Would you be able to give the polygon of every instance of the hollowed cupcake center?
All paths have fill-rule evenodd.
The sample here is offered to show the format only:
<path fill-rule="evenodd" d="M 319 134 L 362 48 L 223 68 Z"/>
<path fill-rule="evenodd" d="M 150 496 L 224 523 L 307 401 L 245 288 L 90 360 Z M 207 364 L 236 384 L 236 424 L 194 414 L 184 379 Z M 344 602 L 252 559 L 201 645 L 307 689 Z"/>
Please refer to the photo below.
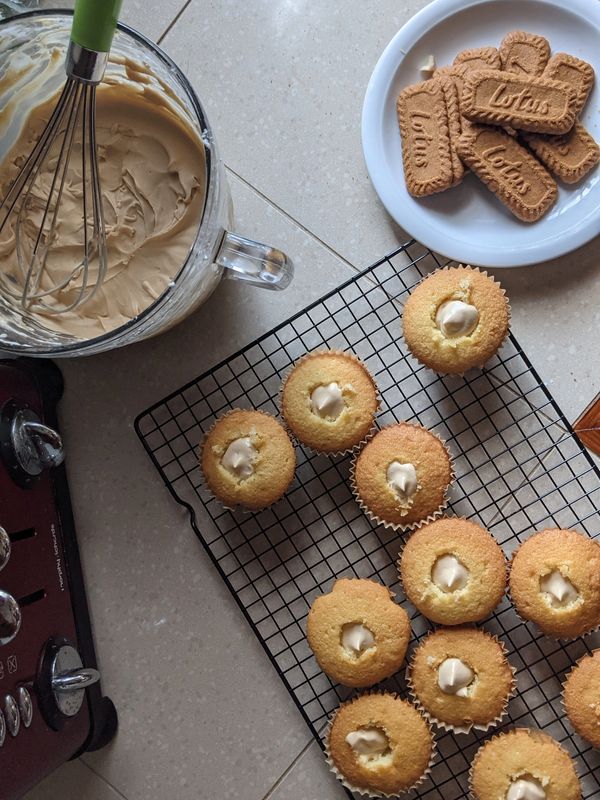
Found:
<path fill-rule="evenodd" d="M 315 387 L 310 394 L 310 405 L 312 413 L 322 419 L 334 421 L 338 419 L 346 406 L 343 394 L 344 390 L 351 390 L 351 386 L 342 388 L 339 383 L 334 381 L 328 384 L 322 384 Z"/>
<path fill-rule="evenodd" d="M 455 555 L 451 554 L 445 554 L 437 558 L 432 568 L 431 577 L 432 582 L 441 590 L 446 593 L 450 593 L 461 590 L 467 585 L 469 578 L 469 571 Z"/>
<path fill-rule="evenodd" d="M 528 774 L 520 777 L 511 783 L 506 795 L 506 800 L 545 800 L 547 795 L 539 780 Z"/>
<path fill-rule="evenodd" d="M 341 638 L 341 644 L 347 653 L 356 658 L 360 657 L 367 650 L 375 646 L 375 638 L 372 632 L 366 626 L 359 622 L 353 622 L 342 625 Z"/>
<path fill-rule="evenodd" d="M 461 300 L 454 299 L 443 302 L 437 309 L 435 320 L 438 327 L 442 333 L 446 338 L 455 338 L 461 336 L 469 336 L 475 329 L 479 321 L 479 313 L 476 307 Z"/>
<path fill-rule="evenodd" d="M 440 665 L 438 669 L 438 687 L 446 694 L 455 695 L 461 697 L 468 697 L 472 691 L 472 687 L 475 677 L 475 673 L 465 662 L 455 657 L 451 657 L 444 660 Z"/>
<path fill-rule="evenodd" d="M 360 728 L 347 734 L 346 741 L 357 755 L 361 762 L 371 766 L 375 766 L 375 762 L 380 762 L 381 760 L 389 757 L 391 753 L 391 749 L 389 740 L 384 730 L 379 727 L 373 726 L 369 727 Z"/>
<path fill-rule="evenodd" d="M 246 479 L 254 473 L 255 469 L 255 463 L 258 456 L 258 451 L 250 437 L 241 437 L 231 441 L 221 459 L 221 465 L 233 476 L 241 480 Z"/>
<path fill-rule="evenodd" d="M 401 504 L 405 505 L 410 503 L 413 496 L 416 492 L 418 488 L 418 480 L 415 466 L 411 463 L 403 463 L 395 459 L 388 465 L 386 473 L 386 479 L 389 487 Z"/>
<path fill-rule="evenodd" d="M 540 591 L 544 594 L 546 599 L 553 608 L 564 608 L 576 602 L 579 598 L 579 593 L 573 583 L 558 570 L 554 570 L 540 577 Z"/>

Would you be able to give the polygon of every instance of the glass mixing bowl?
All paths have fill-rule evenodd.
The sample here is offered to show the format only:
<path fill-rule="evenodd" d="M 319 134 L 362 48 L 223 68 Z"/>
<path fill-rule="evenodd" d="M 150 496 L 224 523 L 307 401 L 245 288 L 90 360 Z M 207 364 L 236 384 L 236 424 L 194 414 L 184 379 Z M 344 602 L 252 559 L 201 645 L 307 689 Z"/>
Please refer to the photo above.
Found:
<path fill-rule="evenodd" d="M 215 139 L 202 105 L 186 77 L 177 66 L 157 45 L 127 26 L 120 24 L 115 36 L 105 77 L 127 79 L 126 58 L 141 64 L 150 70 L 152 87 L 168 99 L 196 130 L 204 145 L 204 163 L 198 165 L 199 173 L 205 171 L 206 186 L 204 211 L 191 249 L 179 272 L 156 301 L 128 323 L 95 338 L 83 339 L 46 328 L 38 317 L 20 308 L 18 302 L 0 294 L 0 350 L 10 353 L 54 357 L 94 354 L 141 340 L 157 334 L 175 325 L 201 304 L 214 290 L 224 275 L 270 289 L 283 289 L 290 283 L 293 271 L 291 260 L 279 250 L 236 235 L 227 230 L 231 222 L 231 202 L 223 165 L 218 156 Z M 63 69 L 49 69 L 51 59 L 62 65 L 69 38 L 72 12 L 39 10 L 4 20 L 0 25 L 0 161 L 12 145 L 24 119 L 35 104 L 59 88 L 65 77 Z M 37 80 L 13 84 L 4 79 L 9 66 L 13 69 L 22 59 L 33 59 Z M 31 96 L 30 86 L 41 82 L 43 87 L 38 98 Z"/>

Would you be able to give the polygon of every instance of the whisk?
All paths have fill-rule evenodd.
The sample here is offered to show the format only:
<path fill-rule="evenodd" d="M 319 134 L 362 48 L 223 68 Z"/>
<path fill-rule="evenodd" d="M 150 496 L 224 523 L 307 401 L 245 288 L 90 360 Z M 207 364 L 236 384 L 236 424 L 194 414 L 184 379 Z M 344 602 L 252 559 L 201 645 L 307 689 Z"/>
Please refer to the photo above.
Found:
<path fill-rule="evenodd" d="M 20 301 L 22 308 L 49 314 L 58 314 L 70 311 L 92 298 L 104 281 L 107 268 L 107 248 L 96 140 L 96 88 L 103 78 L 122 0 L 76 0 L 66 63 L 67 81 L 46 126 L 10 187 L 0 206 L 0 235 L 11 218 L 14 224 L 15 245 L 19 276 L 11 277 L 10 286 L 4 281 L 5 292 Z M 81 146 L 81 218 L 74 221 L 81 233 L 82 258 L 76 257 L 74 267 L 57 279 L 48 263 L 49 254 L 56 242 L 57 224 L 61 217 L 61 201 L 65 187 L 75 180 L 72 159 L 75 141 Z M 51 174 L 45 187 L 41 179 L 46 173 L 46 166 Z M 60 293 L 64 291 L 69 301 L 61 302 Z"/>

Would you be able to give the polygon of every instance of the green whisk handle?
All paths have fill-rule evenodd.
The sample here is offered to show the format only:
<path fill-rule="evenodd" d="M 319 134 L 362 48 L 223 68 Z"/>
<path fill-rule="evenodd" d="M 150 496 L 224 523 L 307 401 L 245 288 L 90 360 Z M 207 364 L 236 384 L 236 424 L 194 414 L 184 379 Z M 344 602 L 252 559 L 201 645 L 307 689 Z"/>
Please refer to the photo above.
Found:
<path fill-rule="evenodd" d="M 76 44 L 89 50 L 106 53 L 110 51 L 113 38 L 122 4 L 122 0 L 76 0 L 71 35 L 71 40 Z"/>

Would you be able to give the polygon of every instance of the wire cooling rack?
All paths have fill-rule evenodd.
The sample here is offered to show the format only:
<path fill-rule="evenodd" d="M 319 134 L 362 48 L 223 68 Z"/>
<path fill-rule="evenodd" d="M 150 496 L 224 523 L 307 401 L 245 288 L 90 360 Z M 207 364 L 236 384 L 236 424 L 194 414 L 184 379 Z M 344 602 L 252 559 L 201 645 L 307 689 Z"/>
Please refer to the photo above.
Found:
<path fill-rule="evenodd" d="M 474 519 L 492 531 L 508 556 L 523 538 L 544 527 L 575 528 L 595 537 L 600 535 L 600 474 L 513 336 L 484 370 L 471 371 L 466 377 L 437 376 L 409 357 L 401 337 L 400 312 L 408 293 L 423 275 L 446 262 L 412 241 L 222 363 L 142 413 L 135 421 L 136 431 L 174 499 L 189 510 L 191 526 L 229 588 L 318 742 L 330 711 L 353 693 L 331 682 L 319 669 L 305 639 L 305 621 L 311 602 L 342 576 L 374 578 L 390 586 L 411 616 L 414 645 L 431 626 L 404 598 L 395 565 L 403 536 L 374 526 L 355 503 L 348 486 L 349 457 L 330 458 L 299 450 L 296 478 L 283 500 L 259 514 L 227 511 L 203 488 L 197 460 L 198 444 L 217 416 L 233 407 L 254 407 L 276 414 L 280 381 L 294 361 L 308 351 L 325 347 L 350 349 L 365 361 L 378 383 L 383 400 L 378 425 L 413 419 L 442 435 L 454 455 L 457 480 L 451 492 L 450 513 Z M 574 661 L 600 644 L 598 634 L 564 644 L 543 637 L 533 625 L 521 623 L 506 598 L 482 627 L 502 638 L 517 672 L 518 694 L 509 704 L 509 717 L 500 730 L 514 725 L 541 728 L 562 743 L 575 759 L 585 798 L 600 798 L 600 754 L 574 733 L 560 704 L 561 683 Z M 438 757 L 430 777 L 409 797 L 442 800 L 466 799 L 468 770 L 473 756 L 485 735 L 477 732 L 468 735 L 438 734 Z M 401 673 L 383 685 L 406 696 L 405 676 Z"/>

